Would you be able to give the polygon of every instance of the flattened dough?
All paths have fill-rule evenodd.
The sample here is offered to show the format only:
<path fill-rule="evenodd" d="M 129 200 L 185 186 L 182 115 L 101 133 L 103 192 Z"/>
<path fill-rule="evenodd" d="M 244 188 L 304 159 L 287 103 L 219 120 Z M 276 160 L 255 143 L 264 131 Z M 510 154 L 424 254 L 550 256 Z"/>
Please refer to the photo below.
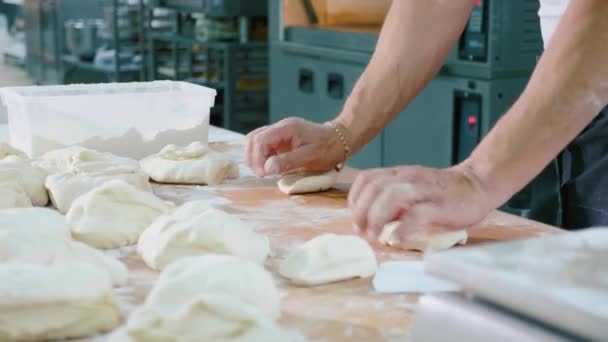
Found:
<path fill-rule="evenodd" d="M 227 255 L 206 255 L 185 258 L 173 263 L 163 271 L 147 298 L 144 305 L 130 317 L 122 338 L 114 341 L 131 341 L 135 342 L 164 341 L 287 341 L 273 320 L 280 318 L 280 300 L 278 291 L 269 272 L 254 262 Z"/>
<path fill-rule="evenodd" d="M 44 154 L 40 157 L 32 162 L 35 165 L 46 170 L 50 174 L 65 172 L 69 171 L 73 173 L 94 172 L 111 169 L 118 170 L 122 169 L 127 172 L 139 169 L 138 162 L 133 159 L 114 155 L 110 153 L 100 152 L 90 149 L 78 146 L 73 146 L 65 148 L 51 151 Z"/>
<path fill-rule="evenodd" d="M 10 183 L 19 185 L 25 192 L 34 206 L 45 206 L 48 202 L 48 195 L 44 185 L 45 180 L 47 176 L 47 172 L 40 168 L 31 165 L 30 161 L 14 156 L 8 156 L 0 161 L 0 183 Z"/>
<path fill-rule="evenodd" d="M 394 233 L 400 222 L 393 222 L 387 225 L 386 225 L 379 237 L 380 242 L 389 246 L 409 250 L 415 250 L 425 252 L 431 252 L 443 250 L 450 248 L 458 244 L 465 244 L 468 238 L 466 230 L 461 230 L 449 232 L 434 234 L 421 233 L 410 236 L 409 240 L 400 243 L 399 239 Z"/>
<path fill-rule="evenodd" d="M 331 189 L 336 183 L 338 174 L 335 170 L 323 173 L 297 173 L 285 175 L 278 181 L 278 187 L 280 191 L 286 194 L 298 194 L 320 192 Z"/>
<path fill-rule="evenodd" d="M 31 201 L 29 197 L 23 188 L 19 183 L 0 183 L 0 209 L 21 208 L 25 208 L 32 207 Z"/>
<path fill-rule="evenodd" d="M 15 148 L 8 144 L 4 143 L 0 143 L 0 160 L 10 156 L 15 156 L 24 159 L 28 159 L 28 156 L 22 151 Z"/>
<path fill-rule="evenodd" d="M 8 230 L 4 231 L 0 231 L 0 265 L 14 263 L 24 263 L 42 266 L 49 266 L 67 264 L 75 262 L 82 262 L 88 264 L 90 268 L 96 268 L 106 272 L 115 285 L 119 286 L 125 284 L 127 280 L 128 272 L 125 266 L 119 261 L 85 244 L 75 241 L 49 235 L 43 236 L 32 230 Z"/>
<path fill-rule="evenodd" d="M 38 265 L 14 263 L 7 265 L 0 265 L 0 323 L 0 341 L 24 341 L 57 340 L 67 338 L 83 337 L 110 330 L 118 325 L 120 317 L 120 310 L 112 291 L 112 283 L 107 274 L 86 264 L 79 263 L 63 264 L 50 267 Z"/>
<path fill-rule="evenodd" d="M 12 209 L 0 210 L 0 232 L 5 231 L 30 231 L 36 234 L 41 235 L 40 240 L 45 238 L 41 236 L 49 235 L 58 238 L 71 239 L 71 235 L 65 217 L 54 210 L 46 208 L 16 208 Z"/>
<path fill-rule="evenodd" d="M 139 162 L 142 168 L 154 181 L 161 183 L 194 184 L 204 184 L 213 185 L 220 184 L 224 179 L 231 178 L 238 178 L 239 174 L 239 170 L 237 164 L 226 155 L 203 145 L 199 142 L 194 142 L 187 146 L 168 145 L 158 153 L 143 159 Z"/>
<path fill-rule="evenodd" d="M 150 192 L 142 191 L 123 181 L 117 180 L 107 182 L 76 199 L 71 206 L 66 216 L 73 237 L 94 247 L 101 248 L 116 248 L 136 243 L 142 232 L 158 217 L 169 212 L 173 208 Z"/>
<path fill-rule="evenodd" d="M 158 217 L 142 234 L 138 242 L 138 252 L 146 264 L 153 269 L 161 270 L 170 263 L 183 257 L 213 253 L 235 255 L 262 264 L 270 253 L 269 241 L 265 236 L 259 235 L 237 217 L 208 206 L 204 201 L 187 202 L 170 214 Z"/>
<path fill-rule="evenodd" d="M 368 242 L 358 236 L 350 235 L 322 234 L 294 249 L 280 265 L 279 273 L 286 278 L 290 279 L 293 283 L 301 285 L 317 285 L 356 278 L 365 278 L 374 275 L 377 269 L 377 263 L 375 255 Z"/>

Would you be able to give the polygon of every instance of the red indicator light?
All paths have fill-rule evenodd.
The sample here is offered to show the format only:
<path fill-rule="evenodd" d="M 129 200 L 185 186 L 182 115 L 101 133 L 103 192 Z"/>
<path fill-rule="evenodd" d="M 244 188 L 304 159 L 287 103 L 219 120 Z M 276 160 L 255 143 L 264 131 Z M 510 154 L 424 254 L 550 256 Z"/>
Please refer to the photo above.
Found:
<path fill-rule="evenodd" d="M 473 126 L 477 124 L 477 118 L 474 116 L 469 116 L 467 120 L 467 121 L 469 125 L 469 126 Z"/>

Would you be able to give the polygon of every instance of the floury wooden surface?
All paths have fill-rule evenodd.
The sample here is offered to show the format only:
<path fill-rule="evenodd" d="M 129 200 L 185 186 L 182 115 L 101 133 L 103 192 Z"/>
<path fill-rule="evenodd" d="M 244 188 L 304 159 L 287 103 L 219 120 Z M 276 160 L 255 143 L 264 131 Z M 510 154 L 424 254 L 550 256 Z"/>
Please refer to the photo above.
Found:
<path fill-rule="evenodd" d="M 394 295 L 374 293 L 370 279 L 360 279 L 310 288 L 291 286 L 277 274 L 278 264 L 290 249 L 320 234 L 327 232 L 352 234 L 351 216 L 346 201 L 346 191 L 356 172 L 349 169 L 341 175 L 339 189 L 317 194 L 290 196 L 280 193 L 276 187 L 276 179 L 256 179 L 243 164 L 243 136 L 219 129 L 211 129 L 210 140 L 215 148 L 227 152 L 241 164 L 242 178 L 220 186 L 212 187 L 155 185 L 154 190 L 160 197 L 178 204 L 193 200 L 206 200 L 212 205 L 237 215 L 259 232 L 270 238 L 273 255 L 265 265 L 271 271 L 282 294 L 282 326 L 309 341 L 402 341 L 408 337 L 410 321 L 419 295 Z M 468 229 L 470 237 L 468 246 L 494 241 L 519 239 L 561 233 L 559 229 L 495 211 L 480 224 Z M 149 270 L 136 255 L 134 245 L 110 253 L 115 253 L 130 269 L 129 285 L 117 290 L 124 317 L 144 301 L 157 276 L 156 272 Z M 421 253 L 398 251 L 373 243 L 379 261 L 420 259 Z M 105 342 L 106 336 L 88 340 Z M 247 286 L 247 279 L 243 279 L 243 286 Z"/>

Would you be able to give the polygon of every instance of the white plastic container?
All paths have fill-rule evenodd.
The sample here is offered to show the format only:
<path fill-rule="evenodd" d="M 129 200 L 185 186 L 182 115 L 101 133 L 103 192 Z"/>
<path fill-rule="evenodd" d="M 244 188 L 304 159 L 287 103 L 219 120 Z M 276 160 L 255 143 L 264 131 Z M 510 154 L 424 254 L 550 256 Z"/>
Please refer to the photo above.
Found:
<path fill-rule="evenodd" d="M 0 88 L 0 99 L 8 110 L 9 133 L 11 145 L 24 151 L 33 158 L 51 150 L 73 145 L 78 145 L 133 158 L 139 159 L 157 152 L 168 144 L 188 144 L 197 140 L 207 145 L 210 110 L 214 105 L 216 90 L 184 82 L 162 81 L 149 82 L 95 84 L 91 85 L 40 86 L 5 88 Z"/>

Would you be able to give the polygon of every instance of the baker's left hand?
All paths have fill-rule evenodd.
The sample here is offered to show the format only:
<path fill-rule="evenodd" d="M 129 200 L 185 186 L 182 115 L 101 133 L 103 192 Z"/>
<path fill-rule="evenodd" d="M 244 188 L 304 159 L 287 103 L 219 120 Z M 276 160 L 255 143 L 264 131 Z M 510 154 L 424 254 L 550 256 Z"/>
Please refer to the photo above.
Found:
<path fill-rule="evenodd" d="M 399 239 L 406 239 L 408 235 L 424 227 L 438 226 L 444 229 L 460 229 L 481 221 L 493 208 L 486 192 L 474 173 L 464 166 L 460 165 L 445 169 L 435 169 L 416 166 L 407 166 L 364 171 L 357 177 L 349 193 L 348 200 L 353 213 L 355 228 L 371 237 L 377 237 L 385 225 L 398 220 L 402 223 L 396 232 Z"/>

